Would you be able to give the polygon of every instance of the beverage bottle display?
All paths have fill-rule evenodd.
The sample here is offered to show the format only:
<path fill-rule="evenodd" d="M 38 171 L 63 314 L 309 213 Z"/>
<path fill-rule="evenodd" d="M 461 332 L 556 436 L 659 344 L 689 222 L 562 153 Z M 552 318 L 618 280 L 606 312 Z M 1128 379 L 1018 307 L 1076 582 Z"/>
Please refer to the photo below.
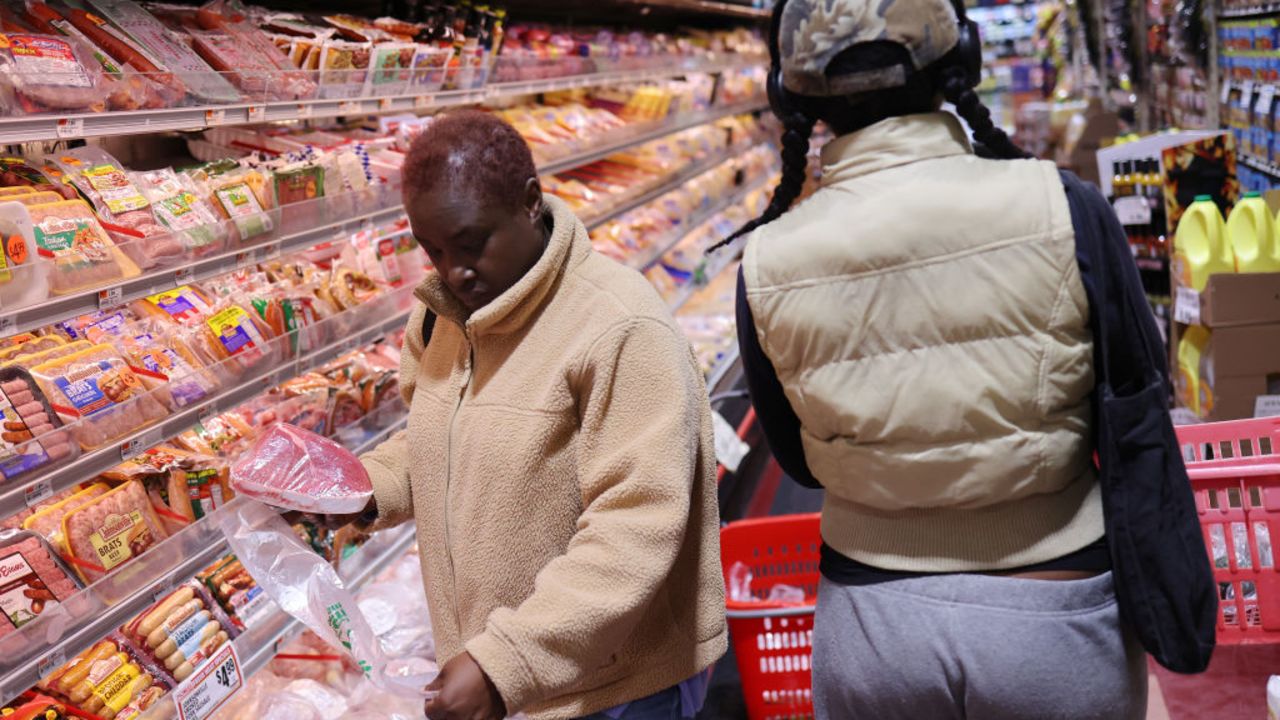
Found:
<path fill-rule="evenodd" d="M 1229 215 L 1226 226 L 1228 239 L 1235 259 L 1237 272 L 1271 272 L 1280 271 L 1280 259 L 1277 255 L 1275 221 L 1266 203 L 1258 192 L 1248 192 L 1237 204 Z"/>
<path fill-rule="evenodd" d="M 1223 218 L 1211 196 L 1201 195 L 1188 207 L 1179 222 L 1175 236 L 1174 249 L 1175 274 L 1183 286 L 1191 288 L 1199 292 L 1204 290 L 1211 274 L 1235 272 L 1235 262 L 1230 244 L 1227 240 Z"/>

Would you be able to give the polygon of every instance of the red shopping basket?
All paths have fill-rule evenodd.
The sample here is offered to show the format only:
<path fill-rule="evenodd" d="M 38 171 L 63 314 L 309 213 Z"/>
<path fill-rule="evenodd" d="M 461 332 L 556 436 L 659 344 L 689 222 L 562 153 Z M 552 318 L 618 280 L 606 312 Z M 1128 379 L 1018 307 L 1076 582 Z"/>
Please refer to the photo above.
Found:
<path fill-rule="evenodd" d="M 819 514 L 805 514 L 745 520 L 726 525 L 721 532 L 722 569 L 728 589 L 730 572 L 736 562 L 745 564 L 752 574 L 750 589 L 753 601 L 726 601 L 728 622 L 750 720 L 796 720 L 813 718 L 810 666 L 813 618 L 819 578 Z M 771 589 L 780 583 L 804 589 L 806 603 L 799 605 L 766 601 Z"/>
<path fill-rule="evenodd" d="M 1220 644 L 1266 643 L 1280 642 L 1280 575 L 1277 571 L 1273 543 L 1280 520 L 1280 417 L 1176 427 L 1195 497 L 1206 546 L 1209 552 L 1221 602 L 1216 634 Z"/>

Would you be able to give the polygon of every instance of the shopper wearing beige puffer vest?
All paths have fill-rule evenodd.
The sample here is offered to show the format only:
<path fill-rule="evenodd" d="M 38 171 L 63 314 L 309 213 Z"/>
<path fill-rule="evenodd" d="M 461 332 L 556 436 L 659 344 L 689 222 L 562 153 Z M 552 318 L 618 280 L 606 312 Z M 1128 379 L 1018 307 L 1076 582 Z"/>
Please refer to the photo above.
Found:
<path fill-rule="evenodd" d="M 414 232 L 436 267 L 419 288 L 402 355 L 401 389 L 411 411 L 408 428 L 362 459 L 374 482 L 377 525 L 415 521 L 442 675 L 426 711 L 432 720 L 485 719 L 523 712 L 536 719 L 571 719 L 625 706 L 622 717 L 681 718 L 698 708 L 707 668 L 727 650 L 713 447 L 707 390 L 690 346 L 659 296 L 642 276 L 594 252 L 583 225 L 561 200 L 540 195 L 530 151 L 514 129 L 488 114 L 469 112 L 439 118 L 415 142 L 405 163 L 405 201 Z M 437 319 L 424 349 L 422 324 L 429 310 Z"/>

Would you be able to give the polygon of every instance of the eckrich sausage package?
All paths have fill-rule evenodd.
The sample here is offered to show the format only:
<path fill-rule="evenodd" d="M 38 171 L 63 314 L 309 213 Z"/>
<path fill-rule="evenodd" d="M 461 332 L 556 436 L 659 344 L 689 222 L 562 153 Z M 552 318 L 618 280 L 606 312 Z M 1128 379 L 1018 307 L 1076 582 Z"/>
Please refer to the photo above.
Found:
<path fill-rule="evenodd" d="M 414 659 L 390 661 L 351 592 L 347 590 L 332 565 L 306 545 L 278 513 L 262 503 L 248 500 L 228 507 L 219 523 L 233 551 L 266 594 L 280 607 L 334 647 L 345 650 L 373 683 L 383 690 L 403 697 L 425 699 L 430 696 L 424 689 L 435 677 L 436 671 L 422 673 Z"/>

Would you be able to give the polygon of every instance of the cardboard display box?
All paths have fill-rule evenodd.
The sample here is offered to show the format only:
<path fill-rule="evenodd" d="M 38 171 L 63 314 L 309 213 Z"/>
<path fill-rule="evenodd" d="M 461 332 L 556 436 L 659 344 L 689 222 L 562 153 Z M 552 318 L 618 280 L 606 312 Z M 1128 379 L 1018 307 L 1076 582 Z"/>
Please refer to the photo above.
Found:
<path fill-rule="evenodd" d="M 1280 323 L 1215 328 L 1201 365 L 1212 376 L 1213 409 L 1205 419 L 1210 421 L 1229 420 L 1254 417 L 1257 396 L 1280 394 Z"/>

